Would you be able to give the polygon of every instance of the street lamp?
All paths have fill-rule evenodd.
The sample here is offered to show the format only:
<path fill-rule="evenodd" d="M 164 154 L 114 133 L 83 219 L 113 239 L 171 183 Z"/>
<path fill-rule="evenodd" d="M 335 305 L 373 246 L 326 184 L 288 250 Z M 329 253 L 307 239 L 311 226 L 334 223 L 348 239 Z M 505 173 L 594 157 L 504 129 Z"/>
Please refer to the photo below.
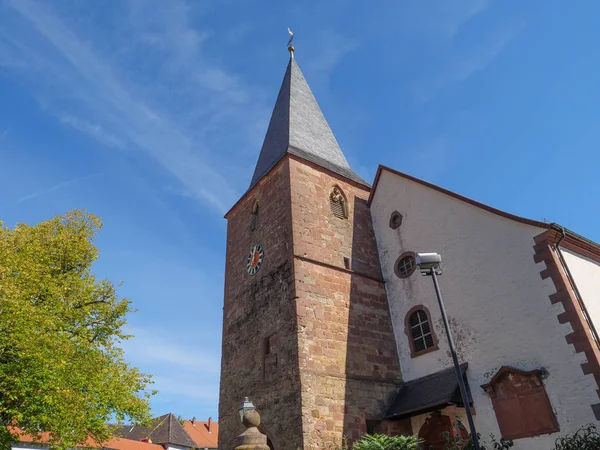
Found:
<path fill-rule="evenodd" d="M 423 276 L 431 276 L 432 278 L 440 309 L 452 357 L 456 375 L 471 434 L 475 450 L 480 450 L 477 434 L 470 408 L 470 405 L 462 373 L 457 356 L 442 297 L 437 278 L 437 276 L 442 274 L 441 266 L 442 259 L 440 254 L 436 253 L 416 253 L 416 264 Z"/>
<path fill-rule="evenodd" d="M 244 416 L 247 411 L 253 410 L 256 408 L 255 407 L 248 397 L 245 397 L 243 401 L 241 402 L 239 410 L 240 420 L 242 423 L 244 420 Z"/>

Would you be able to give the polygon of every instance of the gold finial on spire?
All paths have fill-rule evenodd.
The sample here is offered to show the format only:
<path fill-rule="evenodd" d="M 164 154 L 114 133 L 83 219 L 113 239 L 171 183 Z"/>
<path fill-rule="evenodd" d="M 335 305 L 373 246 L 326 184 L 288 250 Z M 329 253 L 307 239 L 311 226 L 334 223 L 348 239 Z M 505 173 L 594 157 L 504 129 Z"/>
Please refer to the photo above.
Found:
<path fill-rule="evenodd" d="M 294 36 L 294 34 L 290 29 L 288 26 L 288 33 L 290 37 L 288 43 L 288 51 L 290 52 L 290 56 L 293 58 L 295 48 L 294 47 L 292 44 Z"/>

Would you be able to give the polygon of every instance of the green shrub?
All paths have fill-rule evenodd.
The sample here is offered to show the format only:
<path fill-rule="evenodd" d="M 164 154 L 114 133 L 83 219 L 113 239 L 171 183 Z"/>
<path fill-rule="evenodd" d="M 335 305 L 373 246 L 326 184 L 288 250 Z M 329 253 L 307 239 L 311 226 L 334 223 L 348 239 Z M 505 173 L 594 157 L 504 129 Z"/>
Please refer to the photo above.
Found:
<path fill-rule="evenodd" d="M 578 431 L 571 435 L 567 435 L 556 440 L 555 449 L 553 450 L 596 450 L 600 449 L 600 436 L 595 425 L 589 424 L 579 429 Z"/>
<path fill-rule="evenodd" d="M 459 437 L 455 438 L 451 437 L 449 433 L 445 433 L 445 437 L 446 441 L 445 446 L 445 450 L 474 450 L 474 445 L 471 436 L 465 439 Z M 506 450 L 511 448 L 515 445 L 512 440 L 506 440 L 502 437 L 498 442 L 494 436 L 495 435 L 490 435 L 491 442 L 487 443 L 482 441 L 479 433 L 477 434 L 481 450 Z"/>
<path fill-rule="evenodd" d="M 422 442 L 417 436 L 391 436 L 380 434 L 376 434 L 370 435 L 368 434 L 363 436 L 360 440 L 354 443 L 352 450 L 419 450 L 419 446 Z"/>

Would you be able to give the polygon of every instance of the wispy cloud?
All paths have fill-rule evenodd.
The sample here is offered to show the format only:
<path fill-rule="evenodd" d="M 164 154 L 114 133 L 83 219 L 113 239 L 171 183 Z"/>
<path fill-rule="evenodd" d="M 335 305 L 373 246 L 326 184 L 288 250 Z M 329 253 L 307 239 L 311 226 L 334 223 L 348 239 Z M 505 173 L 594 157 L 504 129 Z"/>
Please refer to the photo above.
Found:
<path fill-rule="evenodd" d="M 17 200 L 17 204 L 21 203 L 25 201 L 33 199 L 40 196 L 45 195 L 58 190 L 66 188 L 70 186 L 102 175 L 102 173 L 94 173 L 83 177 L 79 177 L 74 179 L 59 183 L 49 188 L 45 189 L 35 192 L 29 194 Z"/>
<path fill-rule="evenodd" d="M 458 0 L 451 2 L 435 2 L 435 6 L 431 3 L 418 0 L 410 0 L 399 3 L 390 13 L 389 4 L 386 13 L 399 23 L 391 30 L 394 34 L 405 33 L 418 37 L 421 44 L 428 41 L 446 41 L 454 39 L 464 25 L 489 8 L 492 3 L 492 0 Z"/>
<path fill-rule="evenodd" d="M 122 7 L 115 16 L 124 18 L 115 24 L 109 39 L 104 39 L 103 31 L 82 27 L 85 17 L 75 22 L 71 13 L 58 10 L 62 5 L 29 0 L 7 0 L 4 10 L 11 19 L 0 25 L 0 67 L 19 67 L 20 72 L 30 79 L 35 95 L 53 111 L 61 122 L 89 135 L 108 147 L 133 149 L 151 158 L 162 167 L 199 201 L 211 205 L 219 212 L 226 211 L 241 188 L 220 167 L 236 167 L 235 158 L 225 159 L 219 150 L 225 145 L 234 150 L 242 145 L 247 131 L 253 132 L 253 117 L 261 117 L 261 103 L 235 74 L 210 59 L 202 49 L 211 32 L 199 31 L 190 26 L 191 6 L 182 1 L 164 2 L 141 2 L 132 0 L 114 7 Z M 221 132 L 225 123 L 241 123 L 235 135 Z M 110 40 L 119 40 L 111 48 Z"/>
<path fill-rule="evenodd" d="M 491 64 L 520 32 L 523 28 L 524 24 L 520 24 L 507 27 L 482 39 L 466 49 L 454 49 L 449 56 L 450 60 L 440 72 L 433 77 L 420 80 L 413 86 L 413 93 L 416 99 L 423 102 L 429 100 L 440 91 L 453 83 L 462 82 L 468 79 L 478 72 L 483 70 Z"/>
<path fill-rule="evenodd" d="M 204 347 L 197 341 L 186 341 L 182 333 L 174 333 L 164 334 L 154 330 L 136 328 L 131 331 L 136 337 L 124 342 L 123 346 L 128 360 L 145 371 L 153 374 L 154 383 L 153 387 L 159 391 L 161 399 L 177 399 L 214 400 L 218 399 L 218 375 L 220 371 L 220 360 L 218 352 L 218 347 L 209 343 Z"/>
<path fill-rule="evenodd" d="M 61 123 L 71 126 L 76 129 L 95 138 L 103 144 L 109 147 L 120 148 L 124 148 L 124 143 L 118 138 L 109 133 L 101 126 L 97 124 L 93 124 L 86 121 L 63 113 L 60 117 Z"/>
<path fill-rule="evenodd" d="M 315 56 L 310 60 L 306 64 L 307 69 L 313 76 L 327 79 L 335 68 L 347 54 L 359 48 L 359 40 L 355 38 L 344 35 L 330 28 L 319 33 L 316 39 L 319 45 L 314 54 Z"/>
<path fill-rule="evenodd" d="M 232 42 L 238 42 L 244 39 L 254 28 L 252 24 L 245 22 L 231 28 L 227 33 L 227 39 Z"/>
<path fill-rule="evenodd" d="M 218 402 L 219 394 L 219 384 L 216 376 L 211 380 L 206 380 L 193 376 L 182 376 L 180 373 L 179 376 L 155 376 L 153 379 L 154 383 L 153 388 L 159 391 L 162 399 L 169 399 L 181 402 L 181 399 L 197 401 L 210 401 L 210 404 Z"/>
<path fill-rule="evenodd" d="M 439 138 L 432 138 L 420 145 L 418 149 L 409 153 L 410 156 L 407 165 L 418 176 L 429 181 L 434 182 L 440 175 L 449 170 L 452 166 L 449 149 L 449 144 L 447 139 Z"/>
<path fill-rule="evenodd" d="M 477 72 L 486 68 L 522 30 L 523 25 L 521 24 L 516 26 L 512 26 L 499 32 L 483 42 L 482 45 L 476 47 L 465 57 L 458 60 L 453 64 L 451 72 L 447 78 L 451 81 L 462 81 L 467 79 Z"/>

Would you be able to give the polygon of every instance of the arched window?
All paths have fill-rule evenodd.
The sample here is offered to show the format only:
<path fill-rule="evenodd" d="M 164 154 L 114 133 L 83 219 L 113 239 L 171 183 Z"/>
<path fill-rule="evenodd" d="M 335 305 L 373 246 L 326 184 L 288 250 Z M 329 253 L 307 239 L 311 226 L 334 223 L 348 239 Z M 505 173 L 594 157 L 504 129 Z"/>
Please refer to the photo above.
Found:
<path fill-rule="evenodd" d="M 329 197 L 331 213 L 338 218 L 345 219 L 348 217 L 347 204 L 346 199 L 342 191 L 338 186 L 334 186 L 331 191 Z"/>
<path fill-rule="evenodd" d="M 407 314 L 405 320 L 405 332 L 408 336 L 411 352 L 411 357 L 415 357 L 437 349 L 437 338 L 432 326 L 431 317 L 427 308 L 421 305 L 419 305 L 412 308 Z"/>
<path fill-rule="evenodd" d="M 253 231 L 257 229 L 258 225 L 259 209 L 259 205 L 258 200 L 255 200 L 253 204 L 251 215 L 250 226 L 251 231 Z"/>

